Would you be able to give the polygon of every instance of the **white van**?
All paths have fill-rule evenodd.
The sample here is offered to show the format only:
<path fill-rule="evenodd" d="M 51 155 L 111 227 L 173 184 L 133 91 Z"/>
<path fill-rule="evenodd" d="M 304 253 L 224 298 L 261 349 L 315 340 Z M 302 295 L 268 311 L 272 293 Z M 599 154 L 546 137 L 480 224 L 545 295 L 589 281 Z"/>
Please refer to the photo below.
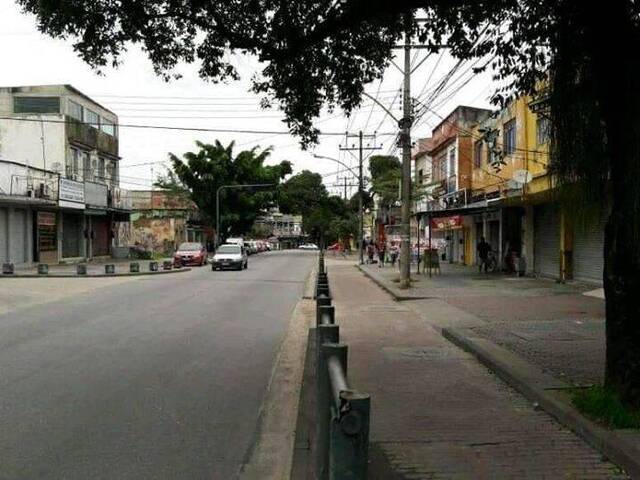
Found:
<path fill-rule="evenodd" d="M 244 239 L 241 237 L 232 237 L 227 239 L 226 239 L 225 243 L 228 244 L 234 244 L 242 246 L 244 246 Z"/>

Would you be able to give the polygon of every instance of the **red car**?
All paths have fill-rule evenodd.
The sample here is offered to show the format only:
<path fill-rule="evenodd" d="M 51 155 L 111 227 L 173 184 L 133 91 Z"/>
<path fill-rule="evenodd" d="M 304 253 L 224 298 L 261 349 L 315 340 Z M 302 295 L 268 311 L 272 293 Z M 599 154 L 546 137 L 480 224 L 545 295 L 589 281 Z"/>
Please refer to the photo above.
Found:
<path fill-rule="evenodd" d="M 179 266 L 195 265 L 202 266 L 206 264 L 208 255 L 206 248 L 203 244 L 195 242 L 187 242 L 180 244 L 174 255 L 174 265 Z"/>

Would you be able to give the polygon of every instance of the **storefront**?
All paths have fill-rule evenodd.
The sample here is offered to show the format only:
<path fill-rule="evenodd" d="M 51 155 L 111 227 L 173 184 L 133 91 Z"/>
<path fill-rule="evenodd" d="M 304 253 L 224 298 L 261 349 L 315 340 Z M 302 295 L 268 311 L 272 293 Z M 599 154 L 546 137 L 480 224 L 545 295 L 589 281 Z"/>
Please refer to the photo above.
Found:
<path fill-rule="evenodd" d="M 13 263 L 17 265 L 25 264 L 31 262 L 31 237 L 32 211 L 24 207 L 0 207 L 0 261 Z"/>
<path fill-rule="evenodd" d="M 432 232 L 431 240 L 432 244 L 437 247 L 441 255 L 444 254 L 444 260 L 451 262 L 459 262 L 464 263 L 465 237 L 463 227 L 463 220 L 461 215 L 454 215 L 446 217 L 435 217 L 431 219 L 430 225 Z"/>
<path fill-rule="evenodd" d="M 604 235 L 607 216 L 605 210 L 600 215 L 579 221 L 574 225 L 573 240 L 573 279 L 593 283 L 602 284 L 603 280 L 604 260 Z"/>
<path fill-rule="evenodd" d="M 106 211 L 97 212 L 87 210 L 88 216 L 88 220 L 90 219 L 89 227 L 91 242 L 91 248 L 90 257 L 105 256 L 110 255 L 111 225 L 111 220 Z"/>
<path fill-rule="evenodd" d="M 58 225 L 57 216 L 56 212 L 39 211 L 36 213 L 34 251 L 34 261 L 42 263 L 58 263 Z"/>
<path fill-rule="evenodd" d="M 560 274 L 560 213 L 557 205 L 551 203 L 535 206 L 534 211 L 534 270 L 537 275 L 555 278 L 558 278 Z"/>
<path fill-rule="evenodd" d="M 64 211 L 61 213 L 62 219 L 61 225 L 62 225 L 61 233 L 62 241 L 62 258 L 64 259 L 85 257 L 85 252 L 83 251 L 84 239 L 84 217 L 82 213 L 77 213 L 69 211 Z"/>

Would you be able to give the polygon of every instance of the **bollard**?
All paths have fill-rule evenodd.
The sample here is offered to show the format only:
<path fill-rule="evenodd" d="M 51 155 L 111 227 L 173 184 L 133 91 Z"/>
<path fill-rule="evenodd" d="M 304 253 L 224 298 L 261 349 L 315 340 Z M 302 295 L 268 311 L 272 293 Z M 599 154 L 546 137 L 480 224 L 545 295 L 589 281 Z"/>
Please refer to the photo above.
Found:
<path fill-rule="evenodd" d="M 329 286 L 326 284 L 319 284 L 321 285 L 317 285 L 316 292 L 316 297 L 320 297 L 322 295 L 326 295 L 324 296 L 330 297 L 329 290 Z"/>
<path fill-rule="evenodd" d="M 331 298 L 327 295 L 321 295 L 316 297 L 316 324 L 320 323 L 319 322 L 319 308 L 322 306 L 331 306 Z"/>
<path fill-rule="evenodd" d="M 335 324 L 335 307 L 326 305 L 322 305 L 317 307 L 317 317 L 316 326 L 325 325 L 331 325 Z"/>
<path fill-rule="evenodd" d="M 113 264 L 106 264 L 105 267 L 105 275 L 114 275 L 115 273 L 115 265 Z"/>
<path fill-rule="evenodd" d="M 140 264 L 137 262 L 131 262 L 130 265 L 130 273 L 139 273 L 140 271 Z"/>
<path fill-rule="evenodd" d="M 159 268 L 158 262 L 153 261 L 149 263 L 149 270 L 152 272 L 156 272 L 160 269 Z"/>
<path fill-rule="evenodd" d="M 12 263 L 3 263 L 2 268 L 2 272 L 3 274 L 8 275 L 14 274 L 15 269 L 14 268 L 14 264 Z"/>
<path fill-rule="evenodd" d="M 329 449 L 330 453 L 329 464 L 329 480 L 347 479 L 367 479 L 370 417 L 370 395 L 349 390 L 340 392 L 341 411 L 331 419 Z"/>
<path fill-rule="evenodd" d="M 78 264 L 76 269 L 77 275 L 86 275 L 87 273 L 87 265 L 85 264 Z"/>
<path fill-rule="evenodd" d="M 320 480 L 327 480 L 329 477 L 329 449 L 332 396 L 330 381 L 325 357 L 323 354 L 323 345 L 328 344 L 336 344 L 339 340 L 339 326 L 335 325 L 319 325 L 316 330 L 316 364 L 317 368 L 316 377 L 316 399 L 317 403 L 316 412 L 316 478 Z"/>
<path fill-rule="evenodd" d="M 48 264 L 38 264 L 37 269 L 38 274 L 42 275 L 46 275 L 49 273 L 49 269 Z"/>
<path fill-rule="evenodd" d="M 163 270 L 171 270 L 173 267 L 173 262 L 169 260 L 165 260 L 164 262 L 163 260 Z"/>

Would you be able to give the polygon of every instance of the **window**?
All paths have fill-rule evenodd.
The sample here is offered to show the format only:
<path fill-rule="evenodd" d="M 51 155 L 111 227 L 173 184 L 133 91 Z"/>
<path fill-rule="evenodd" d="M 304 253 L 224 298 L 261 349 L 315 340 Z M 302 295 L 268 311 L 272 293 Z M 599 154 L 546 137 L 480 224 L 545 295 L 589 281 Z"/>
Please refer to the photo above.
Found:
<path fill-rule="evenodd" d="M 14 113 L 60 113 L 60 97 L 30 96 L 16 96 L 14 99 Z"/>
<path fill-rule="evenodd" d="M 537 142 L 540 145 L 544 144 L 548 142 L 550 137 L 550 122 L 548 118 L 543 116 L 538 116 L 536 124 Z"/>
<path fill-rule="evenodd" d="M 73 118 L 80 121 L 83 121 L 83 106 L 69 99 L 68 103 L 68 115 Z"/>
<path fill-rule="evenodd" d="M 103 158 L 99 158 L 98 163 L 97 180 L 101 182 L 104 182 L 105 178 L 105 159 Z"/>
<path fill-rule="evenodd" d="M 78 149 L 74 148 L 70 148 L 68 162 L 66 166 L 66 177 L 70 179 L 77 179 L 79 171 L 79 166 L 81 162 L 80 157 L 81 153 Z"/>
<path fill-rule="evenodd" d="M 90 154 L 87 152 L 81 152 L 82 157 L 83 161 L 82 163 L 83 165 L 83 177 L 85 181 L 92 181 L 93 179 L 93 170 L 91 164 Z"/>
<path fill-rule="evenodd" d="M 483 140 L 479 140 L 475 142 L 474 147 L 474 166 L 478 168 L 482 166 Z"/>
<path fill-rule="evenodd" d="M 517 120 L 513 119 L 504 124 L 504 143 L 503 147 L 505 155 L 509 155 L 515 153 L 516 143 L 516 121 Z"/>
<path fill-rule="evenodd" d="M 114 122 L 111 121 L 103 117 L 101 117 L 101 122 L 100 129 L 105 133 L 112 136 L 116 136 L 116 131 Z"/>
<path fill-rule="evenodd" d="M 423 184 L 424 176 L 424 174 L 423 169 L 419 169 L 418 172 L 418 184 Z"/>
<path fill-rule="evenodd" d="M 91 125 L 96 128 L 99 128 L 100 122 L 100 118 L 98 114 L 91 110 L 85 107 L 84 112 L 84 122 Z"/>
<path fill-rule="evenodd" d="M 449 150 L 449 159 L 448 174 L 449 176 L 453 176 L 457 174 L 456 161 L 456 151 L 455 147 L 454 147 Z"/>

